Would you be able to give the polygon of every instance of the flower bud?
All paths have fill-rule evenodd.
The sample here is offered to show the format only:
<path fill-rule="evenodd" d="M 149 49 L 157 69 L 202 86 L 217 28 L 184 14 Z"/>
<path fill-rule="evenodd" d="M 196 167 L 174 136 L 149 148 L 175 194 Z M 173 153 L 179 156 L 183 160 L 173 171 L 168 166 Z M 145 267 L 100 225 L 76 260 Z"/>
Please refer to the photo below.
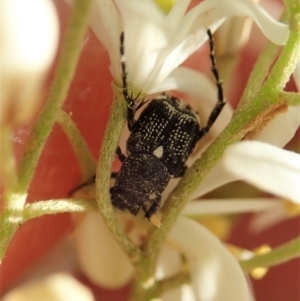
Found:
<path fill-rule="evenodd" d="M 58 20 L 54 6 L 51 0 L 5 0 L 0 2 L 0 76 L 1 80 L 0 107 L 0 124 L 14 125 L 26 121 L 34 112 L 38 103 L 41 99 L 41 89 L 48 69 L 53 60 L 56 50 L 58 42 Z"/>

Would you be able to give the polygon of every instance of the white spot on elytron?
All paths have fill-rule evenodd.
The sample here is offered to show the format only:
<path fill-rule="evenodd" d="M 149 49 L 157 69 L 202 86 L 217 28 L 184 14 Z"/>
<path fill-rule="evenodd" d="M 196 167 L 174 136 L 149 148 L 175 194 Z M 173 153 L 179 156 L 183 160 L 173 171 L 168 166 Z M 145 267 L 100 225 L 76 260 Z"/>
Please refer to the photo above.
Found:
<path fill-rule="evenodd" d="M 163 154 L 163 146 L 160 146 L 153 151 L 153 155 L 157 157 L 157 158 L 161 158 Z"/>
<path fill-rule="evenodd" d="M 156 199 L 156 195 L 157 194 L 153 193 L 149 195 L 149 200 L 155 200 Z"/>

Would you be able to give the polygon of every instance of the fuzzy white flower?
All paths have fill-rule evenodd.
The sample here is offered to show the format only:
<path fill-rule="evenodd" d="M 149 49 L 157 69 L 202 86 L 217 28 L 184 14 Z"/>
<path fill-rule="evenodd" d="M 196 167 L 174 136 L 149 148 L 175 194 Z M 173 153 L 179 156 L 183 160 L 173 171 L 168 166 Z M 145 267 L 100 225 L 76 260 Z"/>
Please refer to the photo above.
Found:
<path fill-rule="evenodd" d="M 181 217 L 176 222 L 159 257 L 157 265 L 157 279 L 163 279 L 174 275 L 180 271 L 182 263 L 180 254 L 184 255 L 188 260 L 191 271 L 192 287 L 186 285 L 176 289 L 176 293 L 168 292 L 163 295 L 163 300 L 218 300 L 227 301 L 251 300 L 249 290 L 246 279 L 236 259 L 218 239 L 198 223 L 187 218 Z M 119 246 L 111 237 L 110 233 L 103 221 L 101 214 L 97 213 L 88 213 L 77 229 L 76 236 L 79 263 L 84 273 L 96 284 L 111 288 L 121 287 L 133 278 L 133 268 L 128 259 L 122 252 Z M 126 224 L 125 231 L 136 241 L 144 238 L 146 228 L 141 226 L 142 221 L 135 217 L 131 217 Z M 189 299 L 184 298 L 188 293 Z M 101 223 L 101 227 L 96 227 Z"/>
<path fill-rule="evenodd" d="M 211 108 L 215 102 L 215 87 L 200 73 L 185 67 L 178 67 L 182 62 L 200 47 L 207 38 L 206 31 L 208 27 L 213 31 L 228 17 L 234 15 L 251 16 L 269 39 L 278 44 L 284 44 L 289 34 L 287 26 L 275 21 L 256 4 L 250 0 L 238 1 L 218 1 L 210 0 L 204 1 L 188 12 L 185 12 L 191 1 L 180 0 L 175 4 L 167 15 L 163 14 L 151 0 L 140 2 L 133 0 L 122 1 L 98 0 L 92 12 L 91 25 L 95 33 L 108 51 L 110 56 L 112 72 L 116 82 L 120 83 L 120 63 L 119 42 L 120 32 L 125 31 L 126 64 L 128 73 L 128 81 L 132 88 L 147 93 L 154 93 L 170 90 L 178 90 L 189 94 L 195 98 L 209 100 L 204 106 Z M 182 253 L 188 259 L 192 278 L 192 286 L 184 285 L 174 292 L 166 293 L 162 300 L 232 300 L 253 300 L 246 279 L 236 260 L 215 236 L 193 221 L 181 216 L 175 224 L 167 239 L 173 248 L 164 247 L 158 262 L 156 278 L 160 279 L 174 275 L 180 270 Z M 101 214 L 89 213 L 79 226 L 76 237 L 77 241 L 79 260 L 83 270 L 96 284 L 112 287 L 119 287 L 130 281 L 134 270 L 125 256 L 120 256 L 120 247 L 111 239 L 107 239 L 108 230 L 101 220 Z M 203 182 L 194 195 L 195 199 L 209 191 L 231 181 L 237 180 L 238 176 L 226 171 L 222 162 Z M 146 238 L 145 227 L 138 218 L 123 218 L 124 230 L 138 245 Z M 219 129 L 224 128 L 231 114 L 229 108 L 227 114 L 220 118 L 222 125 Z M 295 131 L 294 122 L 287 129 L 293 136 Z M 206 202 L 192 202 L 189 206 L 197 206 Z M 94 246 L 102 246 L 101 256 L 98 250 Z M 207 211 L 214 211 L 215 207 L 211 206 Z M 227 178 L 220 178 L 223 173 Z"/>
<path fill-rule="evenodd" d="M 206 28 L 215 31 L 226 18 L 234 15 L 243 16 L 250 16 L 258 25 L 266 36 L 275 43 L 284 44 L 289 34 L 288 26 L 275 21 L 258 5 L 251 0 L 222 0 L 205 0 L 187 12 L 191 0 L 178 0 L 166 16 L 158 7 L 153 0 L 138 1 L 134 0 L 96 0 L 92 12 L 90 24 L 95 33 L 108 52 L 110 57 L 112 72 L 116 82 L 120 83 L 120 66 L 119 39 L 121 30 L 125 32 L 125 42 L 126 60 L 129 84 L 134 88 L 147 94 L 170 90 L 176 88 L 177 78 L 183 76 L 180 70 L 175 73 L 171 73 L 207 40 Z M 192 87 L 195 83 L 191 73 L 188 77 Z M 185 70 L 186 76 L 189 71 Z M 170 87 L 166 82 L 172 84 Z M 170 75 L 172 80 L 168 79 Z"/>
<path fill-rule="evenodd" d="M 45 79 L 46 74 L 54 58 L 58 42 L 58 20 L 53 3 L 49 0 L 30 0 L 26 1 L 18 0 L 5 0 L 0 2 L 0 53 L 1 57 L 0 66 L 1 90 L 0 97 L 0 123 L 17 123 L 25 121 L 34 111 L 41 97 L 41 89 Z"/>
<path fill-rule="evenodd" d="M 64 273 L 59 273 L 57 274 L 53 274 L 43 279 L 38 280 L 30 282 L 17 288 L 10 291 L 3 297 L 2 301 L 26 301 L 30 300 L 35 301 L 39 300 L 56 301 L 68 300 L 77 301 L 95 301 L 92 293 L 89 288 L 86 287 L 78 281 L 69 275 Z"/>

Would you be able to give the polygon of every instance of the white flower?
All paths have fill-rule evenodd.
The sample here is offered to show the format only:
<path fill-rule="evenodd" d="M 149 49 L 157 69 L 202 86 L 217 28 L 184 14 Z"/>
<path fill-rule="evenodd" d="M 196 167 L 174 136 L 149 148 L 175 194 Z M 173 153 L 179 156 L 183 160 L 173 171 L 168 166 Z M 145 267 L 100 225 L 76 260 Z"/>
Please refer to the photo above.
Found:
<path fill-rule="evenodd" d="M 256 144 L 252 143 L 251 145 L 244 144 L 239 148 L 235 148 L 227 159 L 227 164 L 231 165 L 232 156 L 235 156 L 236 162 L 241 164 L 242 167 L 247 169 L 245 177 L 247 182 L 266 192 L 270 193 L 280 198 L 278 199 L 271 199 L 263 201 L 267 206 L 263 212 L 254 217 L 249 227 L 255 231 L 262 230 L 284 220 L 293 216 L 293 213 L 297 214 L 300 210 L 300 154 L 274 147 L 267 144 L 258 143 Z M 231 167 L 230 167 L 233 172 L 237 174 L 239 173 Z M 247 165 L 246 161 L 251 162 L 251 167 Z M 259 170 L 259 176 L 255 171 Z"/>
<path fill-rule="evenodd" d="M 243 180 L 266 192 L 273 194 L 281 198 L 239 199 L 209 200 L 203 200 L 199 202 L 193 202 L 189 203 L 183 213 L 189 215 L 212 214 L 224 214 L 248 212 L 263 212 L 253 220 L 251 228 L 256 231 L 261 230 L 274 224 L 289 216 L 286 207 L 287 200 L 294 203 L 295 207 L 300 205 L 300 188 L 299 184 L 300 178 L 300 155 L 265 143 L 252 141 L 245 141 L 232 146 L 227 149 L 219 165 L 219 173 L 221 165 L 223 168 L 222 176 L 229 175 L 227 183 L 236 180 Z"/>
<path fill-rule="evenodd" d="M 199 224 L 182 216 L 175 224 L 167 239 L 172 248 L 164 247 L 158 263 L 158 279 L 176 274 L 180 269 L 180 253 L 184 254 L 190 263 L 194 291 L 196 296 L 202 300 L 239 300 L 247 300 L 245 296 L 251 296 L 237 263 L 223 245 L 212 235 Z M 298 184 L 300 177 L 300 155 L 280 149 L 269 144 L 252 141 L 245 141 L 228 148 L 221 162 L 223 169 L 223 177 L 226 172 L 230 175 L 229 179 L 233 180 L 242 179 L 264 190 L 292 200 L 300 205 L 300 188 Z M 222 214 L 275 210 L 279 208 L 283 209 L 283 203 L 277 200 L 253 199 L 249 200 L 214 200 L 190 202 L 182 214 L 189 215 Z M 119 249 L 116 244 L 112 245 L 103 234 L 104 228 L 95 230 L 96 222 L 91 226 L 97 234 L 97 238 L 93 235 L 93 241 L 103 239 L 103 245 L 109 250 L 111 255 L 110 260 L 106 257 L 105 265 L 99 261 L 97 273 L 107 280 L 106 274 L 114 284 L 114 277 L 109 277 L 112 271 L 118 270 L 118 273 L 130 275 L 125 269 L 119 269 L 120 264 L 116 264 L 120 257 L 114 258 L 114 248 Z M 195 300 L 190 287 L 186 285 L 175 291 L 166 293 L 163 300 Z M 89 245 L 82 237 L 90 236 L 92 232 L 85 232 L 78 243 L 87 250 Z M 94 265 L 95 261 L 85 253 L 90 266 Z M 241 288 L 240 294 L 244 297 L 238 297 L 236 286 Z M 180 299 L 188 293 L 191 299 Z M 228 268 L 234 274 L 228 278 Z M 109 262 L 110 273 L 106 273 Z M 102 273 L 98 270 L 102 266 Z M 234 294 L 237 298 L 233 299 Z"/>
<path fill-rule="evenodd" d="M 280 44 L 285 43 L 289 33 L 287 26 L 274 20 L 258 5 L 251 0 L 226 0 L 221 1 L 215 0 L 205 0 L 187 12 L 191 0 L 178 0 L 166 16 L 157 6 L 153 0 L 138 1 L 134 0 L 115 0 L 97 0 L 94 5 L 90 23 L 93 30 L 110 55 L 112 73 L 116 81 L 120 84 L 120 66 L 119 39 L 121 30 L 125 31 L 125 52 L 129 83 L 133 88 L 146 93 L 155 93 L 176 88 L 177 77 L 182 77 L 180 69 L 174 74 L 171 82 L 168 78 L 172 72 L 207 40 L 206 31 L 208 27 L 213 31 L 228 17 L 235 15 L 252 17 L 267 37 L 275 43 Z M 192 74 L 188 77 L 192 86 L 194 83 Z M 173 83 L 172 88 L 165 82 Z"/>
<path fill-rule="evenodd" d="M 35 301 L 39 300 L 56 301 L 68 300 L 77 301 L 95 301 L 92 292 L 86 287 L 69 275 L 62 273 L 53 274 L 43 279 L 35 281 L 30 282 L 17 288 L 10 291 L 3 297 L 2 301 L 26 301 L 30 300 Z"/>
<path fill-rule="evenodd" d="M 197 199 L 208 192 L 227 183 L 238 180 L 244 180 L 261 189 L 295 201 L 299 203 L 299 155 L 281 149 L 294 135 L 299 125 L 299 111 L 290 108 L 286 113 L 280 115 L 265 128 L 257 138 L 266 142 L 250 141 L 241 142 L 228 148 L 220 162 L 204 180 L 195 192 L 192 199 Z M 117 243 L 108 241 L 105 234 L 107 230 L 105 226 L 95 230 L 97 223 L 89 225 L 94 231 L 84 231 L 77 238 L 80 249 L 79 260 L 84 266 L 82 270 L 95 272 L 92 278 L 98 284 L 114 285 L 116 279 L 113 275 L 117 274 L 122 281 L 115 284 L 120 286 L 130 280 L 132 271 L 127 258 L 127 264 L 122 263 L 123 269 L 119 269 L 116 263 L 122 257 L 115 258 L 113 254 L 117 252 L 114 248 L 119 249 Z M 201 260 L 210 254 L 201 254 L 201 246 L 214 244 L 215 238 L 212 234 L 208 234 L 200 225 L 186 219 L 182 218 L 175 225 L 171 233 L 180 233 L 185 231 L 187 237 L 177 235 L 177 239 L 170 235 L 168 239 L 172 244 L 176 243 L 176 250 L 164 251 L 165 255 L 161 255 L 158 265 L 158 279 L 162 278 L 162 270 L 164 270 L 163 275 L 169 276 L 177 272 L 180 263 L 178 249 L 190 258 L 188 254 L 192 244 L 196 249 L 196 253 L 201 255 L 197 264 L 198 269 L 192 271 L 192 279 L 195 284 L 200 278 L 196 275 L 202 275 L 201 281 L 208 281 L 203 279 L 204 275 L 210 275 L 209 270 L 213 274 L 209 277 L 225 277 L 226 269 L 222 275 L 215 274 L 214 267 Z M 234 213 L 269 211 L 277 208 L 283 208 L 283 203 L 276 200 L 256 199 L 235 200 L 229 199 L 222 200 L 209 200 L 193 201 L 188 204 L 183 212 L 184 215 L 226 214 Z M 137 242 L 145 238 L 145 228 L 141 225 L 137 225 L 137 218 L 132 218 L 124 222 L 124 226 L 128 234 Z M 94 249 L 95 240 L 100 241 L 109 254 L 105 258 L 105 269 L 101 269 L 103 264 L 98 252 L 93 256 L 85 256 L 90 248 Z M 220 243 L 213 247 L 220 261 L 232 262 L 225 248 Z M 174 300 L 180 300 L 180 296 L 188 292 L 191 301 L 195 297 L 189 285 L 184 285 L 175 294 Z M 216 296 L 222 288 L 221 282 L 214 280 L 216 285 L 215 290 Z M 237 271 L 236 277 L 231 278 L 233 282 L 238 281 L 245 281 Z M 273 175 L 279 172 L 285 174 L 284 179 L 279 175 L 276 179 Z M 196 296 L 202 296 L 202 291 L 198 290 Z M 251 296 L 250 292 L 244 291 L 245 296 Z M 170 264 L 166 264 L 166 258 L 171 259 Z M 185 230 L 192 224 L 192 231 Z M 228 290 L 229 299 L 232 291 Z M 205 287 L 198 283 L 199 288 Z M 282 126 L 282 120 L 287 123 Z M 87 243 L 94 240 L 94 244 Z M 164 195 L 169 193 L 168 188 Z M 110 274 L 106 273 L 109 268 Z"/>
<path fill-rule="evenodd" d="M 230 301 L 237 300 L 251 300 L 246 279 L 237 261 L 221 242 L 206 229 L 196 222 L 184 217 L 179 217 L 169 234 L 167 240 L 174 247 L 180 251 L 187 258 L 191 272 L 191 276 L 193 291 L 195 296 L 195 300 L 201 300 L 205 301 L 214 300 Z M 177 300 L 186 300 L 182 298 L 177 298 Z"/>
<path fill-rule="evenodd" d="M 233 289 L 229 289 L 235 284 L 241 282 L 238 286 L 242 289 L 243 300 L 251 299 L 251 295 L 240 270 L 233 258 L 228 254 L 228 250 L 210 233 L 197 223 L 181 216 L 175 224 L 167 240 L 173 248 L 164 247 L 158 262 L 157 273 L 157 278 L 161 279 L 172 276 L 178 272 L 181 266 L 180 253 L 184 254 L 192 267 L 192 277 L 193 291 L 189 285 L 182 286 L 176 290 L 164 294 L 163 300 L 202 300 L 225 300 L 241 300 L 231 295 L 238 293 Z M 292 153 L 266 143 L 251 141 L 244 141 L 228 148 L 220 162 L 208 177 L 202 183 L 194 195 L 194 199 L 224 184 L 237 180 L 244 180 L 261 189 L 298 202 L 300 195 L 299 187 L 300 155 Z M 125 262 L 118 263 L 123 257 L 115 257 L 116 252 L 120 251 L 119 246 L 112 240 L 106 237 L 108 231 L 104 225 L 96 228 L 98 222 L 90 223 L 90 230 L 82 232 L 77 238 L 80 250 L 79 259 L 84 271 L 95 271 L 92 278 L 97 284 L 115 285 L 120 286 L 127 282 L 131 279 L 132 271 L 128 259 L 124 258 Z M 234 213 L 269 211 L 274 209 L 283 208 L 282 203 L 277 200 L 256 199 L 240 200 L 225 199 L 223 200 L 211 200 L 193 201 L 188 204 L 183 212 L 184 215 L 226 214 Z M 125 231 L 137 242 L 143 240 L 146 235 L 143 225 L 137 225 L 138 219 L 134 217 L 124 222 Z M 278 145 L 285 145 L 297 128 L 300 122 L 290 122 L 285 129 L 288 134 L 280 132 L 276 139 L 269 137 L 271 141 Z M 107 255 L 102 260 L 99 251 L 92 258 L 89 248 L 95 250 L 96 240 L 104 247 L 104 251 Z M 227 266 L 236 272 L 228 279 Z M 217 266 L 224 265 L 219 275 L 215 269 L 214 262 Z M 296 117 L 293 111 L 286 112 L 290 119 Z M 100 214 L 93 213 L 95 219 L 102 219 Z M 217 297 L 222 291 L 222 298 Z M 84 227 L 85 220 L 79 228 Z M 116 283 L 116 279 L 124 279 Z M 187 293 L 189 297 L 182 299 Z M 208 284 L 213 285 L 208 289 Z M 90 213 L 86 219 L 90 219 Z M 280 175 L 275 177 L 276 173 Z M 277 118 L 277 122 L 281 120 Z"/>
<path fill-rule="evenodd" d="M 87 214 L 76 229 L 75 235 L 77 239 L 75 240 L 77 253 L 81 269 L 92 282 L 105 287 L 113 289 L 120 287 L 129 282 L 133 275 L 133 267 L 111 234 L 110 230 L 107 227 L 100 213 L 93 212 Z"/>
<path fill-rule="evenodd" d="M 276 146 L 280 148 L 284 147 L 294 136 L 300 124 L 300 107 L 289 107 L 287 112 L 279 115 L 264 128 L 255 138 L 255 140 L 267 143 Z M 221 160 L 206 178 L 202 182 L 198 189 L 194 193 L 192 199 L 196 199 L 205 194 L 223 185 L 241 179 L 226 169 L 224 167 L 224 160 Z M 259 178 L 259 171 L 258 176 Z"/>
<path fill-rule="evenodd" d="M 196 222 L 186 218 L 182 217 L 177 220 L 167 239 L 167 243 L 164 247 L 158 261 L 157 270 L 157 279 L 162 279 L 172 276 L 181 270 L 181 253 L 188 259 L 191 271 L 192 287 L 186 285 L 177 289 L 176 293 L 168 292 L 164 294 L 163 300 L 216 300 L 229 301 L 250 300 L 250 294 L 246 279 L 236 259 L 218 239 L 202 226 Z M 80 265 L 84 273 L 96 284 L 111 288 L 115 288 L 120 287 L 129 282 L 133 275 L 133 269 L 127 257 L 122 252 L 118 244 L 113 240 L 111 235 L 103 221 L 101 214 L 97 213 L 88 213 L 85 218 L 79 225 L 76 234 L 78 257 Z M 137 241 L 143 236 L 145 229 L 136 223 L 140 222 L 137 217 L 132 217 L 127 222 L 125 230 Z M 182 298 L 188 294 L 190 299 Z M 168 247 L 169 244 L 173 248 Z"/>
<path fill-rule="evenodd" d="M 26 1 L 18 0 L 8 0 L 0 2 L 0 52 L 1 56 L 0 67 L 1 88 L 0 99 L 1 112 L 0 115 L 0 123 L 18 123 L 24 121 L 31 116 L 38 103 L 41 98 L 41 89 L 45 79 L 46 74 L 53 60 L 56 50 L 58 42 L 58 20 L 53 3 L 49 0 L 30 0 Z"/>

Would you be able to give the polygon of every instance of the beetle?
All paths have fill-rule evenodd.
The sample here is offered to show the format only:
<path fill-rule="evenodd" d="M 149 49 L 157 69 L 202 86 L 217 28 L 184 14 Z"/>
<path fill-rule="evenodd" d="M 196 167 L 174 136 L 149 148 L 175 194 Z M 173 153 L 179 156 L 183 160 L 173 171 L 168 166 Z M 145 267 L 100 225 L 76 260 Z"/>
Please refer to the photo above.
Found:
<path fill-rule="evenodd" d="M 126 146 L 127 157 L 118 146 L 116 153 L 122 164 L 120 170 L 115 176 L 115 185 L 110 189 L 112 204 L 120 210 L 127 210 L 135 216 L 142 208 L 146 218 L 150 220 L 151 216 L 157 212 L 161 202 L 161 195 L 172 177 L 182 177 L 187 168 L 186 161 L 198 142 L 209 130 L 221 112 L 225 104 L 223 97 L 222 83 L 219 77 L 214 54 L 214 41 L 210 30 L 208 30 L 212 68 L 218 90 L 218 100 L 209 117 L 206 125 L 201 128 L 199 118 L 196 112 L 179 98 L 163 94 L 152 99 L 142 112 L 139 118 L 135 119 L 136 112 L 146 104 L 144 100 L 136 106 L 137 97 L 133 99 L 128 90 L 124 46 L 124 32 L 120 37 L 120 45 L 122 76 L 122 89 L 124 98 L 127 103 L 127 122 L 130 133 Z"/>

